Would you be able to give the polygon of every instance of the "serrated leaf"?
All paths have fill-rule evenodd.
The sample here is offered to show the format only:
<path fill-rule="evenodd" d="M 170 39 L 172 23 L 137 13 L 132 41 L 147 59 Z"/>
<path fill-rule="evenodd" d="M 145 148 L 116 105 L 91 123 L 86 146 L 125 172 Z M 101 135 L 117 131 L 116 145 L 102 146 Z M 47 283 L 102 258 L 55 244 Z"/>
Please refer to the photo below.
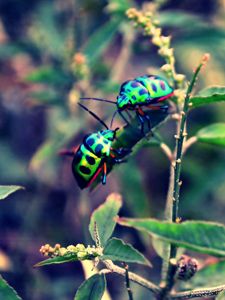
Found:
<path fill-rule="evenodd" d="M 182 283 L 181 284 L 181 288 L 184 289 L 188 289 L 201 288 L 205 287 L 206 288 L 210 286 L 212 287 L 221 285 L 225 284 L 225 261 L 221 261 L 216 263 L 208 265 L 197 272 L 193 278 L 186 282 Z"/>
<path fill-rule="evenodd" d="M 225 257 L 225 226 L 222 224 L 210 222 L 196 221 L 188 221 L 178 224 L 160 221 L 152 219 L 137 219 L 121 218 L 117 220 L 119 224 L 126 226 L 135 228 L 139 230 L 143 230 L 153 236 L 156 236 L 164 240 L 180 247 L 182 247 L 202 253 L 209 254 L 215 256 L 221 257 Z"/>
<path fill-rule="evenodd" d="M 96 222 L 100 242 L 102 246 L 106 246 L 105 245 L 107 241 L 110 237 L 114 230 L 116 224 L 115 220 L 114 220 L 118 213 L 122 205 L 121 196 L 118 194 L 113 193 L 107 197 L 106 201 L 95 210 L 92 215 L 91 218 L 89 226 L 89 230 L 93 240 L 95 241 L 95 224 Z"/>
<path fill-rule="evenodd" d="M 23 189 L 25 188 L 21 186 L 11 185 L 7 186 L 7 185 L 4 186 L 0 185 L 0 200 L 2 200 L 9 196 L 11 194 L 17 191 L 18 190 Z"/>
<path fill-rule="evenodd" d="M 78 260 L 77 256 L 74 254 L 68 254 L 70 255 L 58 256 L 51 258 L 49 258 L 38 263 L 33 266 L 35 267 L 39 267 L 47 265 L 56 264 L 60 264 L 69 262 L 76 261 Z"/>
<path fill-rule="evenodd" d="M 225 291 L 222 291 L 221 294 L 220 292 L 216 298 L 216 300 L 225 300 Z"/>
<path fill-rule="evenodd" d="M 216 145 L 221 146 L 225 146 L 225 123 L 217 123 L 210 125 L 201 129 L 201 130 L 197 132 L 196 136 L 197 136 L 198 141 L 205 143 L 213 144 Z"/>
<path fill-rule="evenodd" d="M 78 289 L 75 296 L 74 300 L 101 300 L 103 295 L 106 288 L 106 284 L 105 275 L 103 274 L 96 274 L 84 281 Z"/>
<path fill-rule="evenodd" d="M 225 101 L 225 87 L 221 86 L 213 86 L 202 90 L 196 95 L 190 99 L 190 101 L 192 104 L 191 108 L 194 108 L 199 107 L 199 106 L 208 104 L 213 103 Z"/>
<path fill-rule="evenodd" d="M 0 276 L 0 299 L 9 300 L 22 300 L 22 298 L 18 296 L 17 292 L 3 279 L 1 275 Z"/>
<path fill-rule="evenodd" d="M 131 245 L 123 242 L 123 240 L 115 238 L 111 238 L 107 243 L 104 249 L 102 259 L 116 261 L 120 261 L 130 263 L 137 263 L 146 265 L 151 266 L 151 263 L 137 250 Z"/>

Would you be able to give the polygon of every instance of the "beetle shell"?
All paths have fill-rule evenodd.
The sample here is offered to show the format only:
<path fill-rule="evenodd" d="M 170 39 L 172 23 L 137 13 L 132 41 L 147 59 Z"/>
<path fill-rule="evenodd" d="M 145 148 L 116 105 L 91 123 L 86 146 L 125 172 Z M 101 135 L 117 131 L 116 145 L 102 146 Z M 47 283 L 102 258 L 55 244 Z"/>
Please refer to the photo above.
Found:
<path fill-rule="evenodd" d="M 135 79 L 124 82 L 121 86 L 120 92 L 117 98 L 117 103 L 118 109 L 125 109 L 128 105 L 130 109 L 131 108 L 137 105 L 146 105 L 156 103 L 164 100 L 172 95 L 173 90 L 165 79 L 159 76 L 151 75 L 140 76 L 135 78 Z"/>
<path fill-rule="evenodd" d="M 112 142 L 109 138 L 114 136 L 114 132 L 110 130 L 103 130 L 103 131 L 91 134 L 85 137 L 82 144 L 80 146 L 74 156 L 72 164 L 72 170 L 75 178 L 80 188 L 83 189 L 89 186 L 95 179 L 98 175 L 102 169 L 103 162 L 110 156 L 110 150 Z"/>

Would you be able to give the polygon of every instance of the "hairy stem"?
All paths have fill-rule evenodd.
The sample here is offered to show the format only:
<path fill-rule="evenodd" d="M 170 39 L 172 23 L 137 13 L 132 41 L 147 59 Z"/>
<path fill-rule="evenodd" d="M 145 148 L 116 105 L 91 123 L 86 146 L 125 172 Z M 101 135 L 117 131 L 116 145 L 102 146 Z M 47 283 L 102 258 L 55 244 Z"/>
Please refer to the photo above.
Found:
<path fill-rule="evenodd" d="M 161 289 L 153 283 L 138 275 L 134 273 L 130 272 L 129 273 L 129 279 L 134 282 L 135 282 L 151 291 L 152 292 L 157 295 L 158 294 L 160 293 Z M 123 276 L 126 276 L 126 272 L 125 269 L 122 268 L 112 263 L 114 262 L 108 260 L 103 262 L 107 268 L 110 272 L 116 273 Z"/>
<path fill-rule="evenodd" d="M 176 140 L 175 155 L 175 161 L 172 162 L 171 167 L 170 185 L 169 187 L 167 207 L 167 215 L 169 214 L 171 222 L 179 223 L 179 217 L 178 212 L 181 181 L 180 180 L 181 169 L 184 139 L 185 139 L 187 135 L 186 130 L 186 123 L 190 97 L 198 75 L 202 67 L 206 61 L 206 55 L 202 60 L 199 65 L 194 72 L 191 82 L 189 84 L 184 101 L 183 108 L 180 114 L 181 115 L 180 120 L 177 124 L 178 132 L 175 136 Z M 173 287 L 174 283 L 174 278 L 176 271 L 174 259 L 176 258 L 177 249 L 175 245 L 170 245 L 169 253 L 165 253 L 167 258 L 163 266 L 163 278 L 164 282 L 161 282 L 162 290 L 161 294 L 159 297 L 160 300 L 164 299 Z M 168 213 L 168 209 L 170 210 Z"/>
<path fill-rule="evenodd" d="M 221 292 L 225 290 L 225 285 L 220 285 L 222 286 L 208 288 L 202 289 L 197 289 L 189 291 L 177 293 L 168 297 L 169 300 L 174 300 L 179 299 L 181 300 L 202 297 L 210 297 L 218 295 Z"/>

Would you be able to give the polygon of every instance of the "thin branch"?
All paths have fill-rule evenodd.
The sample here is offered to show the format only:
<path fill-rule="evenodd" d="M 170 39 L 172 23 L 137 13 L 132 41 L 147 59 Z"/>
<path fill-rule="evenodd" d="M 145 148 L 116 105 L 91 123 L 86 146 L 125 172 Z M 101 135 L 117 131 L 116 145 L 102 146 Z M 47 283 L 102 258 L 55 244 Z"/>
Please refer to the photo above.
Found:
<path fill-rule="evenodd" d="M 160 143 L 160 147 L 171 163 L 173 160 L 173 154 L 171 150 L 168 145 L 164 143 Z"/>
<path fill-rule="evenodd" d="M 125 282 L 128 295 L 129 299 L 129 300 L 133 300 L 133 295 L 130 285 L 129 273 L 128 268 L 129 268 L 127 264 L 124 263 L 125 275 Z"/>
<path fill-rule="evenodd" d="M 195 143 L 197 142 L 197 138 L 196 136 L 192 136 L 192 137 L 185 141 L 184 146 L 183 144 L 183 148 L 182 155 L 184 155 L 189 148 Z"/>
<path fill-rule="evenodd" d="M 155 294 L 159 294 L 161 290 L 160 287 L 157 286 L 153 283 L 138 275 L 134 273 L 130 272 L 129 273 L 129 279 L 134 282 L 135 282 L 149 290 Z M 103 261 L 103 262 L 107 268 L 109 270 L 113 273 L 116 273 L 120 275 L 125 276 L 126 274 L 125 270 L 123 268 L 116 266 L 118 265 L 113 264 L 113 262 L 109 260 L 108 260 Z"/>
<path fill-rule="evenodd" d="M 221 292 L 225 290 L 225 285 L 220 285 L 222 286 L 208 288 L 202 289 L 197 289 L 189 291 L 177 293 L 173 295 L 171 295 L 167 298 L 170 300 L 183 299 L 181 300 L 188 299 L 202 297 L 210 297 L 218 295 Z"/>

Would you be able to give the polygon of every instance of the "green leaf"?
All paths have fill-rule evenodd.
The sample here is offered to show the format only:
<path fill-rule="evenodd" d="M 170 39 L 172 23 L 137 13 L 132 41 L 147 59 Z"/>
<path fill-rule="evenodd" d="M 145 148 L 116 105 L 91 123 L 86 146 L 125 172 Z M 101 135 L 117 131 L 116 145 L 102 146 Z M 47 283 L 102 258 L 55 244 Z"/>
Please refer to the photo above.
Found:
<path fill-rule="evenodd" d="M 40 83 L 58 86 L 62 87 L 63 85 L 67 84 L 70 79 L 68 76 L 69 75 L 64 74 L 61 69 L 56 69 L 50 66 L 43 66 L 30 73 L 30 74 L 26 76 L 25 80 L 29 82 L 36 83 Z"/>
<path fill-rule="evenodd" d="M 221 294 L 220 292 L 216 298 L 216 300 L 225 300 L 225 291 L 222 291 Z"/>
<path fill-rule="evenodd" d="M 18 296 L 17 292 L 3 279 L 1 275 L 0 276 L 0 299 L 9 300 L 22 300 L 22 298 Z"/>
<path fill-rule="evenodd" d="M 217 286 L 225 284 L 225 261 L 221 261 L 216 263 L 208 265 L 197 272 L 193 278 L 186 282 L 182 282 L 181 284 L 181 288 L 184 289 L 188 289 L 201 288 L 205 287 L 206 288 L 210 286 L 211 287 Z"/>
<path fill-rule="evenodd" d="M 35 267 L 39 267 L 47 265 L 56 264 L 60 264 L 70 262 L 77 261 L 78 259 L 76 255 L 74 254 L 67 254 L 69 255 L 59 256 L 55 256 L 57 257 L 47 259 L 38 263 L 33 266 Z"/>
<path fill-rule="evenodd" d="M 104 249 L 102 259 L 105 260 L 110 259 L 108 260 L 116 261 L 120 261 L 130 263 L 137 263 L 146 265 L 151 266 L 151 263 L 137 250 L 132 246 L 129 244 L 124 243 L 123 240 L 115 238 L 111 238 L 107 243 Z"/>
<path fill-rule="evenodd" d="M 120 195 L 118 194 L 113 193 L 107 197 L 106 201 L 95 210 L 92 215 L 91 218 L 89 226 L 89 230 L 93 240 L 96 242 L 95 239 L 95 225 L 96 223 L 97 227 L 99 238 L 101 245 L 101 246 L 105 246 L 105 245 L 107 241 L 110 237 L 114 230 L 116 224 L 115 220 L 114 220 L 118 213 L 121 207 L 122 203 Z"/>
<path fill-rule="evenodd" d="M 133 215 L 139 217 L 145 217 L 149 216 L 150 211 L 150 207 L 149 198 L 145 190 L 143 182 L 143 174 L 140 169 L 137 162 L 134 157 L 129 157 L 129 162 L 117 169 L 121 179 L 122 193 L 125 199 L 126 199 L 126 203 Z M 130 172 L 130 170 L 135 170 L 135 172 Z"/>
<path fill-rule="evenodd" d="M 7 186 L 8 185 L 4 186 L 0 185 L 0 200 L 2 200 L 9 196 L 11 194 L 17 191 L 17 190 L 24 189 L 24 187 L 20 186 L 11 185 Z"/>
<path fill-rule="evenodd" d="M 201 130 L 197 132 L 196 136 L 197 136 L 198 141 L 205 143 L 213 144 L 216 145 L 221 146 L 225 146 L 225 123 L 217 123 L 210 125 L 201 129 Z"/>
<path fill-rule="evenodd" d="M 196 95 L 190 99 L 190 103 L 192 103 L 191 109 L 192 108 L 194 108 L 204 105 L 217 102 L 225 101 L 225 87 L 221 86 L 213 86 L 202 90 Z"/>
<path fill-rule="evenodd" d="M 96 61 L 109 44 L 117 31 L 122 19 L 120 18 L 112 18 L 112 19 L 98 29 L 90 38 L 84 47 L 84 51 L 83 49 L 84 54 L 88 57 L 89 63 L 91 64 Z"/>
<path fill-rule="evenodd" d="M 116 221 L 122 225 L 135 228 L 139 230 L 143 230 L 152 236 L 156 236 L 172 244 L 202 253 L 208 254 L 220 257 L 225 257 L 225 226 L 221 224 L 217 223 L 198 221 L 188 221 L 178 224 L 160 221 L 152 219 L 137 219 L 121 218 Z"/>
<path fill-rule="evenodd" d="M 106 284 L 105 275 L 103 274 L 95 274 L 83 282 L 79 288 L 78 289 L 75 296 L 74 300 L 101 300 L 103 295 L 106 288 Z"/>

